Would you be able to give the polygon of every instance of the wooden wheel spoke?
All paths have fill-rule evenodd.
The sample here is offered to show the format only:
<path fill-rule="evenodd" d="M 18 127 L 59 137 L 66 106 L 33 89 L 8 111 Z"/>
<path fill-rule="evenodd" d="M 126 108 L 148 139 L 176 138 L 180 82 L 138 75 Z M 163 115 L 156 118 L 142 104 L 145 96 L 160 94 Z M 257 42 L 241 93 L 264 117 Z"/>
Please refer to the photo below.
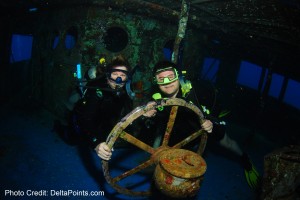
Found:
<path fill-rule="evenodd" d="M 123 131 L 120 135 L 120 139 L 121 138 L 126 141 L 130 143 L 147 152 L 151 154 L 153 154 L 155 151 L 152 147 L 141 141 L 136 138 L 130 134 L 126 133 L 128 132 Z"/>
<path fill-rule="evenodd" d="M 164 146 L 168 145 L 169 139 L 171 135 L 172 130 L 174 125 L 177 114 L 178 106 L 173 106 L 171 110 L 169 119 L 167 125 L 163 140 L 162 146 Z"/>
<path fill-rule="evenodd" d="M 114 183 L 115 183 L 123 179 L 140 171 L 141 170 L 146 168 L 153 164 L 154 161 L 150 159 L 145 162 L 134 168 L 128 171 L 127 171 L 120 175 L 111 179 L 111 182 Z"/>
<path fill-rule="evenodd" d="M 173 146 L 172 148 L 180 148 L 184 146 L 192 141 L 197 138 L 205 132 L 205 131 L 201 129 L 196 132 L 192 134 L 188 137 L 184 139 L 178 143 Z"/>
<path fill-rule="evenodd" d="M 206 131 L 201 135 L 201 139 L 197 152 L 199 155 L 202 155 L 205 149 L 207 141 L 208 136 Z"/>

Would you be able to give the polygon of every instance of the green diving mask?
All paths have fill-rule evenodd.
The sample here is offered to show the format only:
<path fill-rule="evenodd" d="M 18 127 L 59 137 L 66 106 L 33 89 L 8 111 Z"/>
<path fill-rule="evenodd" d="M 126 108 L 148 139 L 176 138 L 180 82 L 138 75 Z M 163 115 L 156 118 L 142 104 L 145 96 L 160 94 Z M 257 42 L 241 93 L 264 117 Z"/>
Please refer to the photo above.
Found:
<path fill-rule="evenodd" d="M 178 80 L 179 77 L 178 74 L 177 70 L 172 67 L 168 67 L 166 68 L 157 70 L 155 74 L 154 81 L 155 83 L 160 85 L 164 84 L 168 84 L 173 82 L 177 80 Z M 173 71 L 174 73 L 167 75 L 169 76 L 164 77 L 160 77 L 157 79 L 156 75 L 162 72 L 164 72 L 165 71 Z"/>

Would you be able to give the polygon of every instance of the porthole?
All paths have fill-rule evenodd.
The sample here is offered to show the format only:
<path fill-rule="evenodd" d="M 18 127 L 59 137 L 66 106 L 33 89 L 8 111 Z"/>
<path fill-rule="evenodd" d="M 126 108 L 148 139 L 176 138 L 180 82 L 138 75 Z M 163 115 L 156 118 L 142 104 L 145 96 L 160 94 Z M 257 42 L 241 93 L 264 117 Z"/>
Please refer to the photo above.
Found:
<path fill-rule="evenodd" d="M 65 47 L 68 49 L 70 49 L 74 47 L 76 43 L 78 36 L 78 32 L 76 27 L 73 26 L 69 28 L 66 34 L 65 39 Z"/>
<path fill-rule="evenodd" d="M 166 60 L 170 61 L 172 60 L 172 56 L 173 52 L 174 42 L 176 40 L 172 39 L 170 40 L 168 40 L 165 44 L 163 50 L 164 56 Z"/>
<path fill-rule="evenodd" d="M 121 51 L 127 46 L 128 42 L 128 35 L 126 31 L 123 28 L 119 27 L 111 27 L 106 31 L 106 35 L 104 37 L 104 42 L 107 50 L 111 51 L 112 52 L 117 52 Z"/>

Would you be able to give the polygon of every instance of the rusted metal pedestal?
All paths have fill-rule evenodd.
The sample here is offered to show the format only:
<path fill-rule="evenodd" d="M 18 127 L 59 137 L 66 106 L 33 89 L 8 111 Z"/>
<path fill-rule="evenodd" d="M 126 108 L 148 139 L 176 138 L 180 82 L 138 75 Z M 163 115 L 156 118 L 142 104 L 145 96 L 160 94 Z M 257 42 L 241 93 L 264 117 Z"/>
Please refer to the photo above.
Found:
<path fill-rule="evenodd" d="M 265 156 L 264 161 L 264 175 L 262 185 L 262 190 L 261 199 L 266 200 L 291 200 L 300 199 L 299 191 L 300 189 L 300 146 L 289 146 L 275 151 Z"/>
<path fill-rule="evenodd" d="M 156 185 L 159 190 L 166 195 L 171 197 L 178 198 L 182 198 L 186 197 L 195 196 L 200 188 L 200 185 L 203 179 L 203 174 L 205 173 L 207 166 L 205 160 L 199 155 L 193 152 L 187 150 L 181 149 L 170 149 L 163 152 L 159 159 L 159 163 L 156 167 L 154 175 Z"/>

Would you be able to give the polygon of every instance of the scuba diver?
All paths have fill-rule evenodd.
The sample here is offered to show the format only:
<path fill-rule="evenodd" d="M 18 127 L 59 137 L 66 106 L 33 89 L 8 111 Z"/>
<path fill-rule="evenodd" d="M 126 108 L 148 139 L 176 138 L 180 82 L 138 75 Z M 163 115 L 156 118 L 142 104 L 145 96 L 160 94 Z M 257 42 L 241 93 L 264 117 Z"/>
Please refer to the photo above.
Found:
<path fill-rule="evenodd" d="M 132 110 L 132 102 L 126 91 L 125 86 L 129 78 L 129 74 L 131 69 L 129 63 L 123 56 L 120 55 L 112 59 L 111 63 L 106 66 L 106 75 L 87 82 L 86 89 L 82 97 L 75 105 L 70 115 L 69 124 L 68 128 L 60 128 L 58 132 L 64 141 L 69 144 L 76 144 L 84 142 L 89 146 L 97 151 L 103 152 L 107 152 L 106 146 L 102 144 L 112 129 L 119 120 L 129 112 Z"/>
<path fill-rule="evenodd" d="M 186 133 L 188 129 L 198 130 L 202 127 L 205 131 L 211 132 L 208 137 L 212 138 L 216 141 L 223 147 L 229 150 L 239 157 L 239 160 L 244 169 L 247 182 L 249 186 L 254 190 L 258 189 L 260 177 L 257 171 L 246 153 L 242 151 L 238 144 L 226 134 L 225 125 L 227 124 L 222 121 L 216 120 L 219 119 L 208 116 L 209 111 L 204 106 L 200 106 L 195 91 L 192 87 L 191 82 L 182 78 L 179 74 L 177 65 L 168 61 L 161 61 L 156 64 L 153 69 L 153 77 L 155 85 L 154 92 L 152 96 L 153 100 L 158 100 L 162 98 L 181 98 L 187 101 L 195 104 L 202 109 L 202 111 L 207 120 L 200 126 L 199 122 L 194 119 L 198 119 L 194 113 L 185 111 L 179 107 L 173 128 L 172 139 L 173 136 L 180 137 L 180 134 L 184 139 L 183 133 Z M 161 135 L 159 138 L 159 135 L 163 134 L 164 129 L 170 115 L 170 107 L 164 107 L 159 109 L 151 110 L 143 115 L 149 119 L 153 119 L 152 126 L 151 128 L 157 129 L 156 138 L 154 141 L 154 147 L 160 145 Z M 160 128 L 161 125 L 164 124 L 164 128 Z M 153 133 L 153 130 L 149 131 Z"/>

